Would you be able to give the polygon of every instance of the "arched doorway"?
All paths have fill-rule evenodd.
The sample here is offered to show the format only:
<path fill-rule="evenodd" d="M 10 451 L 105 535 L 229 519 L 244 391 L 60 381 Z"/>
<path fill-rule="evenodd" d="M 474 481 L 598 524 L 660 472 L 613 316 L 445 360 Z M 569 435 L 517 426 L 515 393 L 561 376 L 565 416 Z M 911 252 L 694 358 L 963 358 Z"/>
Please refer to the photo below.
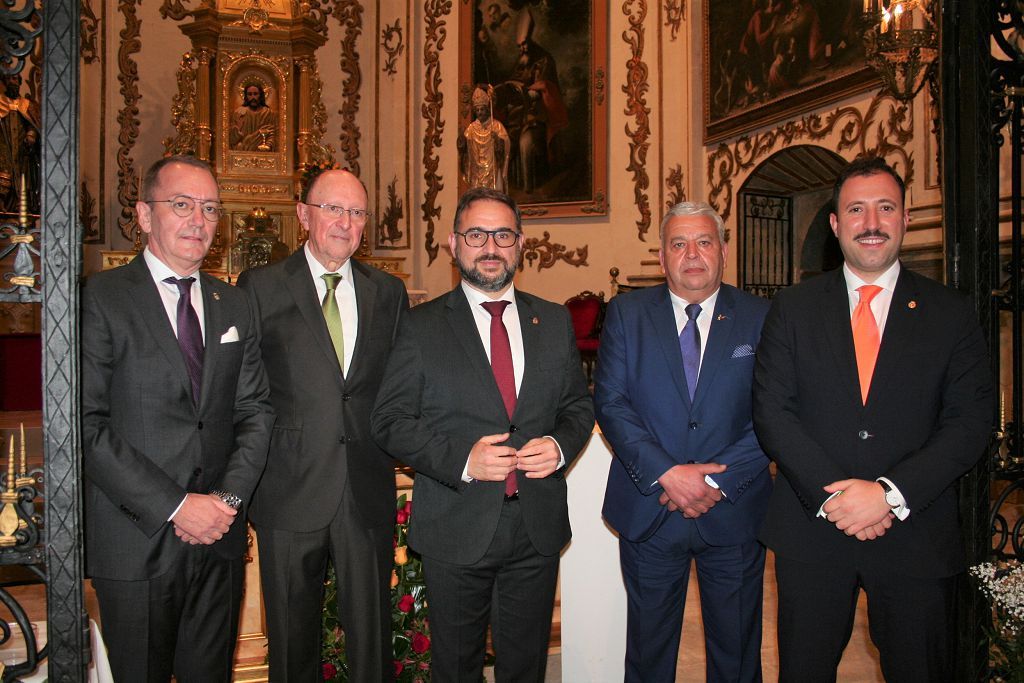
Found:
<path fill-rule="evenodd" d="M 833 269 L 843 262 L 838 245 L 829 225 L 828 216 L 831 210 L 831 194 L 834 181 L 847 161 L 837 154 L 819 146 L 801 145 L 785 149 L 769 157 L 752 172 L 738 192 L 738 275 L 740 286 L 748 292 L 770 298 L 780 289 L 822 272 Z"/>

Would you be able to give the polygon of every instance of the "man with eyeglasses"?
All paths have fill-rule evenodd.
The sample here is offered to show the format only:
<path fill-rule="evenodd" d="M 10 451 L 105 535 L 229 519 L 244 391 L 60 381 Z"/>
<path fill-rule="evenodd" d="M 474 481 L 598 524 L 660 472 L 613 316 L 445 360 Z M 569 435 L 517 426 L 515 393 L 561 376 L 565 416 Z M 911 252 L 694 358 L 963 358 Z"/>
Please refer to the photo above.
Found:
<path fill-rule="evenodd" d="M 559 556 L 570 537 L 564 474 L 591 434 L 595 419 L 567 309 L 514 288 L 512 281 L 523 254 L 521 219 L 517 204 L 501 191 L 476 187 L 460 198 L 449 243 L 463 280 L 454 290 L 412 310 L 404 319 L 384 377 L 372 418 L 373 436 L 384 450 L 416 469 L 414 496 L 416 512 L 411 518 L 410 545 L 422 555 L 430 613 L 433 682 L 478 681 L 482 678 L 486 630 L 489 623 L 496 655 L 495 676 L 498 681 L 541 681 L 544 677 Z"/>
<path fill-rule="evenodd" d="M 279 263 L 243 272 L 237 284 L 248 293 L 261 325 L 260 343 L 271 386 L 271 400 L 279 415 L 272 437 L 267 470 L 256 492 L 250 517 L 256 527 L 269 642 L 269 676 L 271 681 L 311 681 L 320 679 L 321 603 L 328 558 L 332 561 L 338 583 L 338 618 L 345 632 L 350 678 L 353 682 L 392 679 L 390 580 L 392 566 L 395 490 L 393 463 L 375 444 L 369 434 L 370 414 L 400 317 L 409 305 L 402 281 L 353 259 L 369 217 L 367 193 L 358 178 L 347 170 L 326 170 L 308 183 L 295 211 L 308 236 L 304 247 Z"/>
<path fill-rule="evenodd" d="M 256 321 L 244 293 L 200 271 L 222 213 L 217 184 L 208 165 L 191 157 L 162 158 L 145 173 L 136 210 L 140 229 L 149 236 L 146 249 L 128 265 L 91 276 L 82 292 L 82 342 L 81 375 L 87 565 L 98 599 L 111 667 L 116 681 L 230 681 L 243 584 L 246 540 L 245 508 L 264 468 L 274 415 L 257 342 Z"/>

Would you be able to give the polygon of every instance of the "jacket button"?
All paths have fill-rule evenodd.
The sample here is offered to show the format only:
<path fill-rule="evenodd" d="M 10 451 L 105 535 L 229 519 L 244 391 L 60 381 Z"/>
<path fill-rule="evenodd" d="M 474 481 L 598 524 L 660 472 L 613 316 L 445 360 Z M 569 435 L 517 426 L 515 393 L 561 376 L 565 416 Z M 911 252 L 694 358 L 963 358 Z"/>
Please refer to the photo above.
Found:
<path fill-rule="evenodd" d="M 698 423 L 694 421 L 688 423 L 688 428 L 691 430 L 695 430 L 699 427 L 699 423 Z"/>
<path fill-rule="evenodd" d="M 194 469 L 192 473 L 194 477 L 199 477 L 202 473 L 202 467 L 198 467 Z"/>
<path fill-rule="evenodd" d="M 510 434 L 518 431 L 518 427 L 514 424 L 511 424 L 508 429 L 508 431 Z"/>
<path fill-rule="evenodd" d="M 200 430 L 202 430 L 204 425 L 202 421 L 199 421 L 197 425 L 197 429 Z"/>
<path fill-rule="evenodd" d="M 343 436 L 338 439 L 338 443 L 343 445 L 346 444 L 346 437 Z"/>
<path fill-rule="evenodd" d="M 346 393 L 342 395 L 342 400 L 345 401 L 349 401 L 351 398 L 351 394 L 347 393 Z"/>
<path fill-rule="evenodd" d="M 858 437 L 862 440 L 866 440 L 871 436 L 866 430 L 862 430 L 858 432 Z"/>

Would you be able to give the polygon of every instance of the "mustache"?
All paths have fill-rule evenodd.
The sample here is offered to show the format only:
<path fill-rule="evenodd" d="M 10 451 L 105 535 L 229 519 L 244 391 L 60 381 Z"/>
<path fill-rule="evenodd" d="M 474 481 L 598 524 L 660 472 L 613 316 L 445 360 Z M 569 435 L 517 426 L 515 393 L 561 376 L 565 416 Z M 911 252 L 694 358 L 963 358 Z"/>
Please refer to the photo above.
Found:
<path fill-rule="evenodd" d="M 853 239 L 858 240 L 866 238 L 881 238 L 887 240 L 891 237 L 879 230 L 866 230 L 856 235 Z"/>
<path fill-rule="evenodd" d="M 477 256 L 474 260 L 474 264 L 489 260 L 498 260 L 507 265 L 508 261 L 500 254 L 494 253 L 489 253 L 487 254 L 481 254 Z"/>

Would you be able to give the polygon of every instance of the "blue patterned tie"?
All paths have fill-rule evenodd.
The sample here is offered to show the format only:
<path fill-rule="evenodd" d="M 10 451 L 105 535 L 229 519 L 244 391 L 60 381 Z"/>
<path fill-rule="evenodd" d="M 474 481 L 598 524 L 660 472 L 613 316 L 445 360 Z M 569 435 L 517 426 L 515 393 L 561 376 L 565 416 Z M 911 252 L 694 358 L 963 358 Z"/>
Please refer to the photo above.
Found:
<path fill-rule="evenodd" d="M 701 311 L 700 304 L 688 304 L 685 309 L 688 319 L 679 335 L 679 342 L 683 360 L 683 365 L 687 383 L 690 399 L 693 400 L 697 383 L 700 363 L 700 336 L 696 321 Z"/>
<path fill-rule="evenodd" d="M 179 278 L 169 277 L 163 281 L 175 285 L 179 288 L 179 297 L 177 305 L 177 339 L 185 362 L 191 385 L 194 402 L 199 405 L 203 363 L 204 347 L 201 330 L 197 314 L 191 303 L 191 287 L 196 278 Z"/>

